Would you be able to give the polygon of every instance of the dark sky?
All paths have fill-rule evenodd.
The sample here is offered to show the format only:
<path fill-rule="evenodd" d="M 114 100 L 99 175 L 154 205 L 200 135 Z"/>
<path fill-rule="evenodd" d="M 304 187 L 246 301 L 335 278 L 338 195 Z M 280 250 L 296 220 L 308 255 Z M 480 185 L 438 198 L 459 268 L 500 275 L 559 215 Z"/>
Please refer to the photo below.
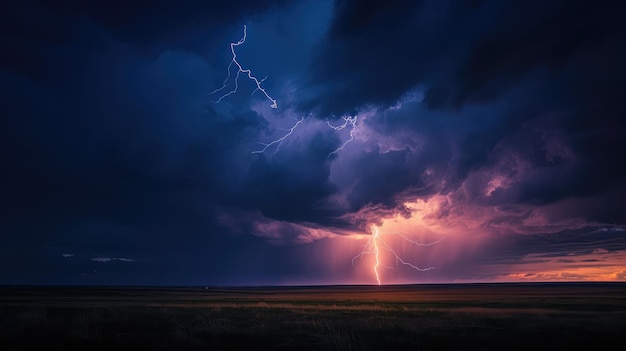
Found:
<path fill-rule="evenodd" d="M 131 0 L 125 1 L 11 0 L 0 3 L 0 284 L 99 284 L 220 285 L 376 283 L 399 283 L 490 281 L 626 280 L 626 30 L 624 6 L 616 1 L 501 1 L 333 0 L 281 1 Z M 235 49 L 238 61 L 277 104 L 276 109 L 245 71 L 239 75 L 237 91 L 216 101 L 233 89 L 237 71 L 229 45 L 242 39 L 244 24 L 248 35 Z"/>

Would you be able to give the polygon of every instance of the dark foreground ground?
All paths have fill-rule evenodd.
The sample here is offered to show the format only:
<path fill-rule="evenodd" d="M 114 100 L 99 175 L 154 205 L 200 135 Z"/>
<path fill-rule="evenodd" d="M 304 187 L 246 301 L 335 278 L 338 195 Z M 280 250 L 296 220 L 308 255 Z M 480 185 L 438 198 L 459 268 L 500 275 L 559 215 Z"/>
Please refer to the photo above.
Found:
<path fill-rule="evenodd" d="M 562 350 L 624 350 L 626 346 L 626 284 L 465 284 L 461 285 L 427 285 L 382 287 L 364 286 L 253 288 L 50 288 L 0 287 L 0 350 L 340 350 Z"/>

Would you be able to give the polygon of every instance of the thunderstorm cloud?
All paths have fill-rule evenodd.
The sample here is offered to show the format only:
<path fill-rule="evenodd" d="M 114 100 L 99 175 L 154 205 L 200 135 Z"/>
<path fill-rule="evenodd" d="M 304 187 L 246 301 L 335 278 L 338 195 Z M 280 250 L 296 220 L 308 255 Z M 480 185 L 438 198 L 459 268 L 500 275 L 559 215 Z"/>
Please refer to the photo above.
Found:
<path fill-rule="evenodd" d="M 623 5 L 610 1 L 375 1 L 371 0 L 247 1 L 101 1 L 11 0 L 0 5 L 0 106 L 1 208 L 0 283 L 117 284 L 268 284 L 368 282 L 350 262 L 362 245 L 354 236 L 369 236 L 373 224 L 442 242 L 419 250 L 419 262 L 438 269 L 396 281 L 552 280 L 583 279 L 623 280 L 626 255 L 626 166 L 624 83 L 626 79 L 626 24 L 622 19 Z M 222 85 L 231 59 L 228 45 L 241 39 L 243 24 L 249 29 L 246 43 L 238 48 L 238 58 L 254 71 L 278 104 L 277 110 L 242 76 L 238 92 L 217 103 L 209 93 Z M 302 122 L 282 144 L 263 153 L 252 152 L 281 136 L 301 118 Z M 345 121 L 341 116 L 358 116 L 356 128 L 332 129 Z"/>

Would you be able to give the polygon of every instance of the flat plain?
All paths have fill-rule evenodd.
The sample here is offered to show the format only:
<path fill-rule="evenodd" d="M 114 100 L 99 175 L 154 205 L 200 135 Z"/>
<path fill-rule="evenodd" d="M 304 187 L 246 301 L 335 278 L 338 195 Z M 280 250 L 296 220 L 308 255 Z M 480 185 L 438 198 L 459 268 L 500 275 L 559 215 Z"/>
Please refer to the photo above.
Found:
<path fill-rule="evenodd" d="M 626 283 L 551 283 L 513 284 L 463 284 L 376 286 L 322 286 L 229 288 L 181 287 L 0 287 L 0 350 L 8 350 L 313 350 L 593 350 L 622 349 L 626 343 Z"/>

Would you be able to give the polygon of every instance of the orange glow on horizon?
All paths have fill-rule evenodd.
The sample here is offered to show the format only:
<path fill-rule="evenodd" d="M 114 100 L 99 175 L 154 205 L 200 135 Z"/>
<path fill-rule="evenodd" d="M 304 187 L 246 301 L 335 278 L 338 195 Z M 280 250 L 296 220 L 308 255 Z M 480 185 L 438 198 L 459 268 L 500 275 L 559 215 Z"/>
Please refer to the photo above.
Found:
<path fill-rule="evenodd" d="M 612 251 L 601 249 L 586 253 L 575 251 L 554 252 L 556 247 L 535 247 L 530 254 L 527 248 L 514 248 L 518 240 L 514 237 L 537 233 L 548 237 L 565 228 L 581 229 L 578 224 L 556 223 L 547 215 L 540 213 L 515 221 L 491 222 L 493 218 L 516 215 L 514 211 L 487 206 L 455 206 L 455 200 L 450 196 L 437 195 L 404 203 L 405 212 L 395 211 L 383 217 L 376 217 L 377 208 L 365 209 L 356 215 L 355 220 L 370 220 L 370 232 L 350 233 L 335 236 L 330 250 L 323 251 L 325 258 L 332 251 L 334 265 L 345 265 L 347 257 L 353 256 L 351 273 L 348 279 L 351 284 L 370 284 L 375 282 L 379 285 L 396 284 L 472 282 L 594 281 L 626 281 L 626 250 Z M 437 267 L 435 274 L 423 272 Z M 503 262 L 500 258 L 509 253 L 510 257 Z"/>
<path fill-rule="evenodd" d="M 626 281 L 626 251 L 621 251 L 609 252 L 605 250 L 597 250 L 588 254 L 572 256 L 563 256 L 552 258 L 547 262 L 538 255 L 529 255 L 525 257 L 522 264 L 508 266 L 509 270 L 514 271 L 511 273 L 507 273 L 497 277 L 497 281 L 510 281 L 514 282 L 537 281 Z M 572 262 L 562 263 L 564 257 L 570 257 Z"/>

